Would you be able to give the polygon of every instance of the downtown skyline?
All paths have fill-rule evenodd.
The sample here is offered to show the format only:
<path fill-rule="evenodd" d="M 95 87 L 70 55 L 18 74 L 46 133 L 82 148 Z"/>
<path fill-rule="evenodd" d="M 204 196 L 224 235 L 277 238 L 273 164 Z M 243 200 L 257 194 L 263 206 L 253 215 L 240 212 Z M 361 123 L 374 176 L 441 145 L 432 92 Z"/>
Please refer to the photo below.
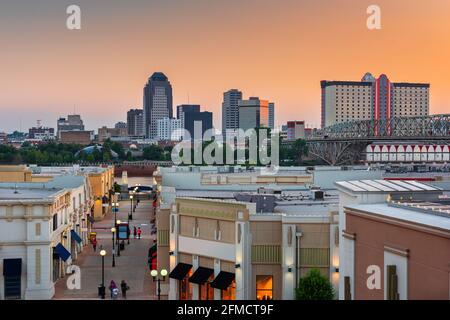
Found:
<path fill-rule="evenodd" d="M 366 28 L 366 8 L 372 2 L 330 1 L 264 1 L 264 7 L 257 1 L 231 1 L 208 4 L 204 1 L 131 1 L 132 6 L 110 1 L 77 1 L 82 11 L 82 30 L 70 31 L 65 28 L 65 9 L 70 2 L 43 0 L 38 4 L 20 0 L 0 5 L 0 37 L 5 45 L 0 57 L 2 66 L 0 104 L 3 115 L 0 131 L 26 130 L 41 119 L 44 126 L 54 127 L 58 118 L 74 112 L 82 115 L 87 128 L 94 129 L 125 120 L 126 111 L 132 108 L 142 108 L 142 89 L 150 75 L 156 71 L 164 71 L 173 85 L 173 106 L 189 103 L 201 104 L 204 110 L 213 112 L 215 127 L 220 129 L 223 92 L 233 88 L 241 90 L 245 98 L 257 96 L 276 102 L 276 126 L 291 120 L 304 120 L 311 126 L 320 126 L 320 80 L 359 80 L 363 73 L 388 74 L 393 81 L 430 82 L 430 114 L 449 113 L 449 87 L 450 25 L 446 20 L 450 5 L 441 1 L 377 1 L 382 11 L 382 29 L 371 31 Z M 250 15 L 258 15 L 259 19 L 245 19 Z"/>

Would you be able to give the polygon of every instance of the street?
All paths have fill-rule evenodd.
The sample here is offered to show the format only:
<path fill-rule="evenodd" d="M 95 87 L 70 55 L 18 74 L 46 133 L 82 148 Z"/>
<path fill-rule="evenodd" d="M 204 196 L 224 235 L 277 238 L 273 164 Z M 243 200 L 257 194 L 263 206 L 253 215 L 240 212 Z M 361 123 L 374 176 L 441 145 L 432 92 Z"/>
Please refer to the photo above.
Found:
<path fill-rule="evenodd" d="M 111 229 L 113 226 L 114 214 L 108 213 L 102 221 L 95 222 L 92 229 L 93 232 L 97 232 L 97 248 L 95 253 L 91 244 L 86 245 L 76 261 L 72 263 L 81 268 L 81 290 L 72 290 L 68 289 L 66 283 L 69 275 L 57 281 L 55 285 L 55 295 L 53 299 L 99 299 L 98 294 L 98 287 L 101 283 L 102 279 L 102 272 L 100 251 L 103 247 L 107 252 L 105 259 L 105 277 L 106 299 L 111 299 L 108 287 L 112 279 L 120 289 L 120 283 L 124 279 L 131 289 L 127 293 L 127 299 L 141 300 L 156 299 L 155 292 L 155 284 L 152 279 L 147 263 L 148 250 L 157 234 L 151 235 L 151 226 L 150 222 L 152 215 L 152 203 L 149 201 L 141 201 L 133 215 L 133 219 L 130 223 L 131 234 L 130 245 L 125 240 L 125 250 L 120 252 L 120 258 L 117 254 L 117 244 L 115 247 L 115 267 L 112 267 L 112 236 Z M 130 201 L 121 201 L 116 219 L 127 222 L 130 209 Z M 133 239 L 133 226 L 141 227 L 142 232 L 141 239 Z M 122 299 L 120 293 L 118 299 Z"/>

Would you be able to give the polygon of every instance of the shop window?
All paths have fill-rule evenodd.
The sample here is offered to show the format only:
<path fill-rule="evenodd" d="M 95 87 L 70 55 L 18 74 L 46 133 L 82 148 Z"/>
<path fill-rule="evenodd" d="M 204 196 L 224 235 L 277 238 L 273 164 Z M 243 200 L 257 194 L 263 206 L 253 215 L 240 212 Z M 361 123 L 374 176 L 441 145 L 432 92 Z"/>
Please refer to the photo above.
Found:
<path fill-rule="evenodd" d="M 179 281 L 180 288 L 179 286 L 180 291 L 179 294 L 180 300 L 192 300 L 192 285 L 188 280 L 192 275 L 192 270 L 190 270 L 184 279 Z"/>
<path fill-rule="evenodd" d="M 200 300 L 214 300 L 214 288 L 211 287 L 210 284 L 214 279 L 214 274 L 212 274 L 208 280 L 204 285 L 199 285 L 200 293 Z"/>
<path fill-rule="evenodd" d="M 256 299 L 259 300 L 272 300 L 273 298 L 273 276 L 269 275 L 257 275 L 256 278 Z"/>
<path fill-rule="evenodd" d="M 229 287 L 228 286 L 227 290 L 222 290 L 221 293 L 221 299 L 224 300 L 236 300 L 236 284 L 234 280 Z"/>

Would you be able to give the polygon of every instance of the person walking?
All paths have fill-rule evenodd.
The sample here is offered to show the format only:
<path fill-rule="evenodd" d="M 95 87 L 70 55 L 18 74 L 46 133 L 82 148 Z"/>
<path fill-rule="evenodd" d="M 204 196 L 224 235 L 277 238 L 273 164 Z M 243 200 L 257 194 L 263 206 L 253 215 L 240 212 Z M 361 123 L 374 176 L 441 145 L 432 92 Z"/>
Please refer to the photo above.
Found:
<path fill-rule="evenodd" d="M 115 293 L 114 289 L 118 290 L 117 287 L 116 283 L 112 280 L 111 280 L 109 288 L 111 295 L 111 299 L 115 298 L 114 297 L 114 293 Z"/>
<path fill-rule="evenodd" d="M 134 227 L 134 231 L 133 232 L 135 240 L 137 236 L 137 229 L 135 225 Z"/>
<path fill-rule="evenodd" d="M 127 283 L 123 280 L 121 282 L 121 286 L 122 296 L 125 300 L 127 298 L 126 293 L 127 295 L 127 292 L 130 288 Z"/>
<path fill-rule="evenodd" d="M 97 243 L 97 239 L 95 238 L 92 239 L 92 244 L 94 252 L 96 252 Z"/>
<path fill-rule="evenodd" d="M 138 239 L 142 238 L 141 237 L 141 232 L 142 232 L 140 227 L 139 226 L 137 231 Z"/>

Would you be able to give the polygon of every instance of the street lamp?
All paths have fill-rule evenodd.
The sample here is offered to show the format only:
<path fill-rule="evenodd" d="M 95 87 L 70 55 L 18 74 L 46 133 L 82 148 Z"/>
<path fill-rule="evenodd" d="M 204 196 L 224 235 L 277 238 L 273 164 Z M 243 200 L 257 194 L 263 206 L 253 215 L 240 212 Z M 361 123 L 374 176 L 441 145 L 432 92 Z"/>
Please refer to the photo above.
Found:
<path fill-rule="evenodd" d="M 130 199 L 130 213 L 128 217 L 128 220 L 132 220 L 133 219 L 132 215 L 133 209 L 133 196 L 131 193 L 129 197 Z"/>
<path fill-rule="evenodd" d="M 104 258 L 106 254 L 106 252 L 105 250 L 101 250 L 100 253 L 100 255 L 102 259 L 102 283 L 100 291 L 101 299 L 105 299 L 105 291 L 104 274 Z"/>
<path fill-rule="evenodd" d="M 114 227 L 111 228 L 112 236 L 112 249 L 113 247 L 112 252 L 112 267 L 115 267 L 115 238 L 116 228 Z"/>
<path fill-rule="evenodd" d="M 165 281 L 165 277 L 167 276 L 168 272 L 166 269 L 162 269 L 159 273 L 160 276 L 162 276 L 162 280 L 159 276 L 158 278 L 158 272 L 157 270 L 153 270 L 151 271 L 151 275 L 153 279 L 154 283 L 156 280 L 158 284 L 157 290 L 158 300 L 160 300 L 161 294 L 161 289 L 160 285 L 161 281 Z"/>
<path fill-rule="evenodd" d="M 114 214 L 114 221 L 116 221 L 117 217 L 117 213 L 119 205 L 119 203 L 112 203 L 113 210 Z"/>
<path fill-rule="evenodd" d="M 117 255 L 119 258 L 120 254 L 120 248 L 119 237 L 117 233 L 116 239 L 118 248 L 118 252 Z M 118 227 L 121 223 L 121 220 L 116 220 L 116 230 L 118 233 Z"/>

